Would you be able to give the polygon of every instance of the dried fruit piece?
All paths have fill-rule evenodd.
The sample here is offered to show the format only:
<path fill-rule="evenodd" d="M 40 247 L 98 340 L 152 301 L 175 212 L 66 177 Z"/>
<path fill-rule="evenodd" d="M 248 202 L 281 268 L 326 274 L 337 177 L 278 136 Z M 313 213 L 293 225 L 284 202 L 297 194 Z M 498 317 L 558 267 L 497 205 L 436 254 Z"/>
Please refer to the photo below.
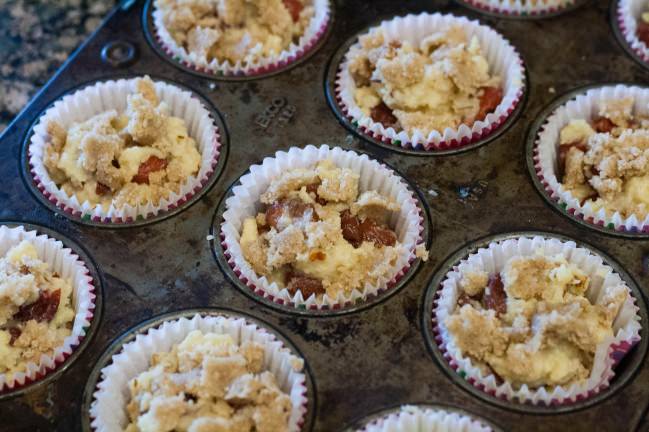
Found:
<path fill-rule="evenodd" d="M 482 303 L 485 308 L 494 310 L 497 315 L 505 314 L 507 309 L 506 300 L 506 295 L 501 277 L 499 273 L 489 275 L 488 285 L 483 294 Z"/>
<path fill-rule="evenodd" d="M 500 103 L 503 97 L 503 90 L 498 87 L 482 87 L 482 94 L 480 97 L 480 102 L 479 111 L 476 117 L 477 120 L 485 120 L 486 115 L 494 111 Z"/>
<path fill-rule="evenodd" d="M 312 183 L 314 184 L 307 185 L 306 188 L 307 193 L 311 193 L 315 194 L 315 201 L 319 204 L 324 206 L 329 202 L 318 195 L 317 190 L 320 185 L 320 183 Z"/>
<path fill-rule="evenodd" d="M 300 14 L 303 9 L 303 7 L 302 2 L 301 4 L 299 0 L 283 0 L 283 4 L 288 10 L 291 15 L 293 21 L 295 22 L 299 21 Z"/>
<path fill-rule="evenodd" d="M 149 184 L 149 174 L 153 172 L 159 171 L 166 168 L 168 163 L 166 159 L 162 159 L 155 156 L 150 156 L 145 162 L 141 163 L 138 169 L 138 173 L 133 177 L 132 181 L 139 184 Z"/>
<path fill-rule="evenodd" d="M 286 275 L 286 282 L 285 282 L 287 289 L 291 295 L 295 295 L 299 289 L 302 294 L 303 298 L 308 299 L 312 294 L 319 295 L 323 294 L 327 291 L 324 288 L 321 280 L 306 275 L 292 268 L 290 268 Z"/>
<path fill-rule="evenodd" d="M 15 327 L 12 327 L 8 329 L 11 337 L 8 345 L 14 346 L 13 345 L 18 338 L 19 338 L 22 333 L 22 332 L 19 328 Z"/>
<path fill-rule="evenodd" d="M 33 319 L 39 322 L 47 321 L 51 321 L 57 311 L 60 302 L 61 290 L 59 289 L 51 292 L 47 291 L 43 291 L 35 302 L 30 304 L 21 306 L 18 311 L 12 318 L 18 321 L 25 322 Z"/>
<path fill-rule="evenodd" d="M 593 128 L 599 133 L 609 133 L 616 125 L 609 119 L 605 117 L 599 117 L 593 121 Z"/>
<path fill-rule="evenodd" d="M 390 229 L 382 225 L 376 223 L 374 220 L 367 218 L 361 222 L 359 227 L 361 232 L 362 240 L 372 242 L 378 246 L 394 246 L 396 242 L 396 234 Z"/>
<path fill-rule="evenodd" d="M 641 42 L 642 41 L 645 45 L 649 46 L 649 23 L 647 23 L 642 20 L 638 22 L 637 31 L 637 35 Z"/>
<path fill-rule="evenodd" d="M 100 196 L 104 195 L 111 192 L 111 188 L 99 182 L 97 182 L 95 190 L 95 193 Z"/>
<path fill-rule="evenodd" d="M 573 146 L 585 153 L 588 151 L 588 147 L 586 143 L 582 142 L 573 142 L 575 143 L 561 144 L 559 147 L 558 157 L 559 173 L 559 177 L 562 178 L 565 171 L 565 163 L 566 157 L 569 151 Z"/>
<path fill-rule="evenodd" d="M 370 115 L 373 121 L 380 123 L 386 128 L 391 127 L 396 128 L 398 123 L 398 119 L 394 115 L 391 109 L 383 102 L 372 108 Z"/>
<path fill-rule="evenodd" d="M 346 210 L 341 213 L 341 226 L 343 238 L 353 245 L 354 247 L 358 247 L 362 242 L 362 235 L 360 229 L 360 223 L 359 219 L 355 216 L 351 215 L 350 210 Z"/>

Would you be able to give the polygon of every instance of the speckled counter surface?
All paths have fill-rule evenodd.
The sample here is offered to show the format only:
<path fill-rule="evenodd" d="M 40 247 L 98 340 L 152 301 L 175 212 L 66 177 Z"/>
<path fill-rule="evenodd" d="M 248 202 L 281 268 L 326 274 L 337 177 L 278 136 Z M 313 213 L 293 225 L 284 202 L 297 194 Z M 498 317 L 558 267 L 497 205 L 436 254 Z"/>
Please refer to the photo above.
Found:
<path fill-rule="evenodd" d="M 29 100 L 86 37 L 99 26 L 103 17 L 118 2 L 115 0 L 0 0 L 0 82 L 0 132 L 2 132 Z"/>

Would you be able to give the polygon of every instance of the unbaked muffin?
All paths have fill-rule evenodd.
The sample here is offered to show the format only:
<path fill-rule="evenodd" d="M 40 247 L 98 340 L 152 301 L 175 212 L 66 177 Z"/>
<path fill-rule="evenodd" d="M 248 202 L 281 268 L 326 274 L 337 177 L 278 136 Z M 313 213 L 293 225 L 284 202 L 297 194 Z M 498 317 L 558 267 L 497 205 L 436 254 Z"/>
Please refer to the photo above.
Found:
<path fill-rule="evenodd" d="M 130 398 L 127 408 L 130 424 L 125 428 L 126 432 L 203 431 L 279 432 L 289 431 L 289 418 L 292 407 L 291 398 L 280 389 L 275 374 L 264 370 L 264 346 L 256 342 L 245 342 L 238 346 L 228 334 L 206 333 L 194 329 L 168 352 L 159 352 L 153 355 L 149 369 L 139 374 L 128 382 Z"/>
<path fill-rule="evenodd" d="M 101 206 L 107 209 L 112 203 L 117 209 L 126 205 L 135 206 L 150 203 L 156 205 L 173 192 L 178 192 L 189 177 L 197 174 L 201 163 L 201 155 L 194 139 L 189 136 L 186 124 L 181 118 L 170 116 L 166 104 L 159 101 L 152 81 L 147 77 L 136 81 L 136 91 L 128 96 L 126 112 L 108 111 L 96 115 L 87 120 L 71 124 L 67 129 L 53 119 L 47 123 L 48 140 L 44 154 L 44 164 L 52 180 L 70 197 L 75 197 L 80 204 L 86 202 L 93 206 Z"/>
<path fill-rule="evenodd" d="M 398 204 L 372 190 L 359 193 L 359 175 L 347 168 L 339 168 L 331 160 L 325 159 L 308 168 L 298 168 L 286 171 L 273 180 L 259 199 L 264 210 L 244 221 L 240 241 L 243 256 L 250 264 L 257 274 L 286 287 L 292 296 L 299 291 L 304 299 L 325 294 L 335 299 L 340 292 L 349 293 L 356 289 L 361 290 L 366 283 L 375 284 L 389 269 L 400 253 L 404 253 L 395 233 L 388 225 L 390 214 L 399 210 Z"/>
<path fill-rule="evenodd" d="M 208 64 L 212 61 L 249 64 L 264 58 L 277 56 L 293 44 L 297 45 L 314 15 L 313 0 L 219 0 L 211 2 L 196 0 L 156 0 L 156 6 L 161 12 L 164 25 L 175 42 L 189 53 L 194 54 L 201 63 Z"/>
<path fill-rule="evenodd" d="M 506 261 L 502 271 L 489 274 L 482 270 L 462 272 L 458 285 L 460 289 L 455 308 L 444 322 L 456 346 L 486 375 L 493 374 L 517 388 L 524 385 L 530 388 L 561 386 L 567 387 L 574 383 L 580 383 L 589 377 L 598 345 L 614 336 L 613 324 L 621 307 L 629 297 L 628 287 L 621 283 L 607 287 L 596 301 L 591 301 L 586 294 L 592 281 L 590 277 L 576 265 L 570 262 L 560 253 L 552 256 L 539 254 L 530 256 L 513 256 Z"/>
<path fill-rule="evenodd" d="M 52 356 L 56 348 L 64 345 L 64 340 L 71 335 L 75 314 L 72 304 L 72 283 L 54 272 L 50 266 L 39 258 L 35 246 L 28 240 L 23 240 L 9 250 L 0 260 L 0 373 L 11 374 L 25 371 L 28 363 L 40 364 L 41 355 Z"/>
<path fill-rule="evenodd" d="M 577 118 L 570 121 L 560 132 L 558 152 L 558 165 L 561 182 L 564 188 L 583 204 L 590 203 L 594 210 L 604 208 L 610 215 L 618 211 L 624 218 L 634 215 L 641 220 L 649 215 L 649 118 L 638 115 L 634 112 L 634 97 L 627 97 L 619 99 L 609 99 L 600 106 L 598 116 L 589 121 Z"/>
<path fill-rule="evenodd" d="M 360 49 L 350 61 L 348 67 L 355 84 L 354 100 L 364 113 L 374 121 L 397 131 L 405 130 L 409 135 L 417 131 L 427 136 L 433 129 L 442 132 L 447 128 L 456 128 L 462 124 L 472 125 L 476 120 L 482 120 L 499 105 L 503 97 L 501 77 L 491 72 L 477 36 L 469 38 L 461 25 L 456 25 L 431 33 L 415 45 L 405 40 L 388 39 L 381 28 L 375 28 L 359 38 Z"/>

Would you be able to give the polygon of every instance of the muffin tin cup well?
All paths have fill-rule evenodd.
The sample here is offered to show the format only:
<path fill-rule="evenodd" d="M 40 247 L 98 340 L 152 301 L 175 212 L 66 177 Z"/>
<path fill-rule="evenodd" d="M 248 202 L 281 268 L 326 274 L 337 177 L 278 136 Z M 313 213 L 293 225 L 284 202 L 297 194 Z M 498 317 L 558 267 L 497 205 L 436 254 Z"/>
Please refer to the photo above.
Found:
<path fill-rule="evenodd" d="M 92 339 L 99 325 L 102 309 L 102 280 L 94 262 L 81 246 L 58 233 L 40 226 L 26 223 L 25 222 L 0 222 L 0 256 L 4 256 L 9 249 L 24 240 L 29 240 L 36 247 L 40 259 L 49 264 L 53 270 L 72 283 L 72 303 L 75 313 L 71 334 L 65 340 L 63 345 L 55 349 L 53 355 L 42 355 L 39 364 L 29 363 L 25 372 L 17 373 L 10 377 L 6 374 L 0 374 L 0 401 L 46 386 L 57 378 L 77 360 Z"/>
<path fill-rule="evenodd" d="M 550 18 L 569 12 L 580 7 L 590 1 L 588 0 L 551 0 L 546 2 L 547 4 L 532 6 L 528 0 L 456 0 L 457 3 L 472 10 L 497 18 L 516 19 L 525 19 L 530 20 Z M 513 4 L 506 4 L 508 2 Z"/>
<path fill-rule="evenodd" d="M 421 155 L 440 155 L 457 153 L 485 144 L 505 132 L 521 112 L 525 100 L 527 76 L 523 61 L 517 50 L 501 35 L 489 27 L 463 17 L 448 15 L 423 13 L 419 15 L 410 15 L 386 20 L 371 26 L 356 34 L 340 47 L 329 63 L 325 80 L 325 87 L 328 103 L 341 123 L 360 137 L 372 143 L 397 152 Z M 476 121 L 471 125 L 463 124 L 456 128 L 447 128 L 443 131 L 431 131 L 428 135 L 418 132 L 409 135 L 406 131 L 397 132 L 392 128 L 386 128 L 363 113 L 354 100 L 353 91 L 355 86 L 347 68 L 350 56 L 356 55 L 359 51 L 358 38 L 374 28 L 381 27 L 388 38 L 398 35 L 401 40 L 419 40 L 441 27 L 446 27 L 452 25 L 459 25 L 466 29 L 469 36 L 477 36 L 481 43 L 484 54 L 488 61 L 492 72 L 498 73 L 503 79 L 504 95 L 500 104 L 493 113 L 488 114 L 484 121 Z"/>
<path fill-rule="evenodd" d="M 291 342 L 276 329 L 262 321 L 239 312 L 226 309 L 203 308 L 183 310 L 160 315 L 137 325 L 128 330 L 108 347 L 99 359 L 91 372 L 84 390 L 81 409 L 81 423 L 83 431 L 95 431 L 110 432 L 123 430 L 128 420 L 126 405 L 128 398 L 128 381 L 149 368 L 151 354 L 158 352 L 168 352 L 173 345 L 181 342 L 191 330 L 230 334 L 237 344 L 247 340 L 259 342 L 266 348 L 265 367 L 277 376 L 279 385 L 291 398 L 293 406 L 289 422 L 291 432 L 311 430 L 316 408 L 316 393 L 310 370 L 303 356 Z M 298 360 L 303 364 L 302 372 L 295 371 L 291 365 Z"/>
<path fill-rule="evenodd" d="M 578 410 L 597 404 L 618 391 L 630 380 L 644 360 L 648 347 L 647 322 L 648 316 L 642 293 L 630 275 L 625 271 L 609 256 L 588 244 L 577 242 L 565 236 L 544 232 L 531 231 L 508 233 L 485 237 L 463 247 L 447 259 L 436 272 L 427 289 L 424 302 L 423 325 L 425 340 L 436 361 L 455 383 L 473 395 L 496 406 L 514 411 L 539 414 L 556 414 Z M 548 242 L 552 250 L 567 247 L 574 250 L 575 259 L 584 258 L 593 255 L 594 260 L 601 259 L 604 266 L 610 269 L 613 278 L 618 277 L 629 287 L 632 299 L 623 306 L 637 316 L 631 319 L 640 324 L 631 327 L 631 338 L 621 337 L 624 333 L 619 333 L 611 346 L 597 351 L 602 353 L 603 379 L 595 387 L 587 389 L 585 393 L 567 393 L 571 399 L 561 400 L 553 398 L 559 393 L 549 393 L 542 389 L 533 391 L 521 389 L 515 391 L 517 396 L 512 400 L 508 398 L 509 387 L 485 378 L 474 377 L 470 371 L 464 371 L 466 361 L 452 356 L 446 346 L 444 332 L 436 318 L 438 309 L 447 299 L 440 296 L 445 282 L 450 275 L 457 270 L 460 263 L 492 244 L 501 244 L 506 242 L 511 245 L 513 240 L 526 239 L 533 247 L 540 238 Z M 524 403 L 518 402 L 517 397 L 523 397 L 526 391 L 533 398 Z"/>
<path fill-rule="evenodd" d="M 617 0 L 610 3 L 610 12 L 611 26 L 616 38 L 625 51 L 636 61 L 645 68 L 649 69 L 649 47 L 637 37 L 637 23 L 641 18 L 641 13 L 649 11 L 649 6 L 645 1 L 639 0 Z"/>
<path fill-rule="evenodd" d="M 335 147 L 331 149 L 325 145 L 318 148 L 310 145 L 303 149 L 292 148 L 285 152 L 277 152 L 273 158 L 266 158 L 261 165 L 254 165 L 233 184 L 220 202 L 212 222 L 210 244 L 216 260 L 222 270 L 238 289 L 255 300 L 284 312 L 314 316 L 335 315 L 355 312 L 379 303 L 395 293 L 414 275 L 422 260 L 415 257 L 415 246 L 422 244 L 428 249 L 430 245 L 429 212 L 419 191 L 395 170 L 384 163 L 373 160 L 366 155 Z M 243 257 L 238 242 L 241 222 L 240 211 L 244 209 L 249 213 L 243 216 L 254 216 L 260 195 L 270 182 L 270 178 L 286 169 L 313 166 L 317 161 L 330 158 L 339 166 L 346 167 L 361 173 L 360 191 L 375 190 L 393 197 L 403 208 L 392 217 L 391 225 L 399 227 L 397 234 L 406 249 L 393 268 L 393 272 L 383 278 L 385 281 L 376 286 L 366 287 L 363 293 L 357 291 L 334 299 L 303 299 L 300 292 L 292 297 L 286 290 L 268 282 L 265 277 L 258 277 Z"/>
<path fill-rule="evenodd" d="M 449 406 L 425 403 L 414 403 L 384 409 L 357 420 L 345 428 L 342 432 L 386 432 L 390 431 L 411 432 L 418 432 L 424 430 L 438 430 L 472 432 L 502 432 L 502 429 L 492 423 L 461 409 Z M 416 409 L 416 413 L 404 413 L 403 408 L 412 407 Z"/>
<path fill-rule="evenodd" d="M 581 225 L 606 234 L 629 238 L 649 238 L 649 215 L 643 221 L 633 215 L 624 219 L 619 213 L 610 214 L 603 209 L 596 210 L 588 203 L 583 205 L 567 191 L 563 189 L 556 176 L 556 152 L 560 130 L 570 119 L 581 118 L 588 120 L 598 113 L 598 105 L 604 100 L 626 96 L 635 96 L 635 110 L 649 116 L 649 87 L 632 84 L 599 84 L 576 89 L 556 99 L 536 117 L 529 130 L 526 145 L 526 159 L 529 172 L 536 189 L 549 204 L 560 213 Z"/>
<path fill-rule="evenodd" d="M 198 61 L 194 55 L 189 53 L 177 44 L 162 24 L 161 12 L 156 9 L 155 0 L 148 0 L 143 10 L 142 25 L 147 40 L 156 53 L 176 67 L 186 72 L 206 78 L 227 81 L 242 81 L 269 77 L 286 71 L 298 65 L 306 60 L 318 50 L 324 44 L 332 29 L 334 18 L 334 8 L 330 0 L 315 0 L 316 14 L 306 33 L 302 37 L 297 45 L 293 44 L 288 49 L 281 52 L 279 56 L 260 59 L 258 63 L 246 65 L 239 64 L 233 65 L 228 62 L 219 63 L 215 59 L 209 64 L 203 61 Z"/>
<path fill-rule="evenodd" d="M 35 120 L 27 133 L 22 150 L 22 171 L 24 180 L 35 197 L 49 209 L 81 224 L 111 228 L 141 226 L 166 219 L 189 207 L 214 185 L 222 171 L 227 158 L 228 146 L 227 132 L 221 116 L 209 101 L 192 89 L 170 81 L 153 78 L 159 98 L 168 104 L 170 115 L 185 119 L 190 137 L 195 139 L 201 153 L 201 163 L 198 174 L 189 178 L 177 193 L 173 193 L 157 205 L 150 203 L 134 207 L 129 205 L 118 208 L 112 205 L 107 209 L 92 205 L 87 202 L 80 203 L 75 196 L 70 197 L 51 180 L 43 162 L 44 149 L 48 138 L 45 127 L 48 120 L 57 119 L 65 126 L 73 122 L 85 121 L 93 115 L 111 109 L 121 112 L 126 108 L 126 97 L 133 89 L 135 77 L 91 82 L 71 90 L 43 111 Z"/>

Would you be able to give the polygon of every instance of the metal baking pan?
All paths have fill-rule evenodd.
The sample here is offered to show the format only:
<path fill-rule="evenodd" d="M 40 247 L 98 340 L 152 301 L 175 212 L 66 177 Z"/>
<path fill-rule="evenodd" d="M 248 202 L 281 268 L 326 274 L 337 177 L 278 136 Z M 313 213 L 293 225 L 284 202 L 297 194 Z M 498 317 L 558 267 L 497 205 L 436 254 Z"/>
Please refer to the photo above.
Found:
<path fill-rule="evenodd" d="M 572 221 L 548 204 L 536 189 L 526 167 L 526 139 L 533 121 L 553 99 L 577 87 L 602 82 L 647 82 L 649 72 L 631 58 L 617 42 L 610 24 L 609 1 L 592 1 L 560 15 L 539 20 L 496 18 L 444 0 L 374 1 L 336 0 L 333 27 L 316 52 L 293 67 L 269 77 L 231 81 L 191 73 L 164 59 L 148 38 L 144 0 L 113 11 L 98 31 L 87 40 L 0 137 L 0 174 L 4 180 L 0 196 L 0 220 L 40 224 L 83 246 L 96 265 L 103 281 L 104 302 L 100 325 L 84 350 L 55 379 L 0 402 L 1 429 L 11 431 L 82 430 L 82 395 L 92 369 L 110 344 L 127 330 L 159 314 L 180 310 L 212 307 L 245 313 L 272 325 L 304 356 L 313 380 L 314 401 L 312 431 L 337 431 L 361 419 L 401 404 L 420 403 L 461 408 L 506 431 L 593 431 L 648 430 L 649 366 L 639 345 L 620 366 L 622 381 L 594 403 L 563 410 L 536 411 L 485 400 L 458 383 L 429 352 L 424 323 L 427 289 L 440 267 L 456 251 L 485 236 L 516 231 L 548 231 L 585 242 L 613 257 L 647 295 L 649 241 L 611 236 Z M 320 317 L 270 307 L 243 293 L 220 268 L 207 240 L 221 200 L 242 173 L 276 151 L 309 144 L 326 143 L 364 152 L 391 165 L 417 188 L 430 211 L 431 256 L 397 291 L 367 307 L 334 316 Z M 189 87 L 211 103 L 220 114 L 229 138 L 229 155 L 215 184 L 195 201 L 164 220 L 118 229 L 79 224 L 40 202 L 23 178 L 24 162 L 21 155 L 31 124 L 48 105 L 80 84 L 119 76 L 148 74 Z M 480 146 L 458 154 L 430 156 L 411 155 L 365 141 L 342 125 L 326 100 L 326 69 L 340 47 L 356 34 L 382 18 L 424 11 L 451 13 L 477 19 L 501 32 L 520 52 L 527 67 L 527 98 L 519 115 L 501 135 Z"/>

